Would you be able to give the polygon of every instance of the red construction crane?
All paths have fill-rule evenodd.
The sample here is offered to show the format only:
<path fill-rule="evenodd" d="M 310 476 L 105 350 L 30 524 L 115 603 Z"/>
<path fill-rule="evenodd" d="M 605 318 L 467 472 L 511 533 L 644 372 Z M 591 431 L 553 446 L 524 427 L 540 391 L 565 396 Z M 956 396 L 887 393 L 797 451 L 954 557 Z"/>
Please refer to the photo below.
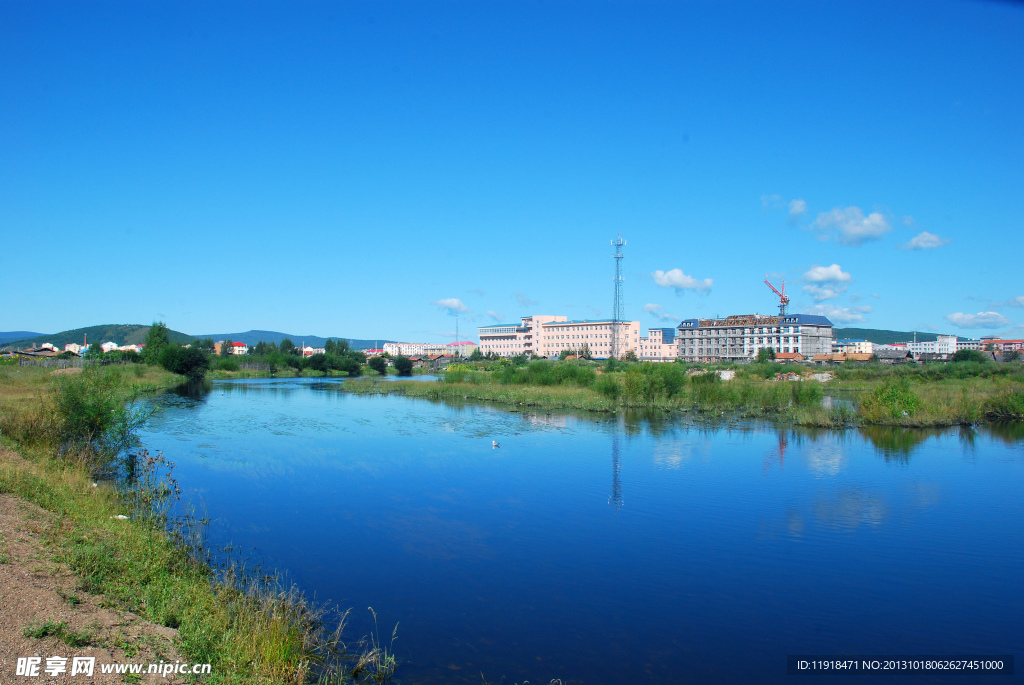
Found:
<path fill-rule="evenodd" d="M 778 296 L 780 301 L 779 306 L 780 315 L 785 316 L 787 312 L 787 309 L 790 299 L 785 293 L 785 280 L 782 281 L 781 291 L 775 288 L 768 279 L 768 275 L 766 273 L 764 283 Z"/>

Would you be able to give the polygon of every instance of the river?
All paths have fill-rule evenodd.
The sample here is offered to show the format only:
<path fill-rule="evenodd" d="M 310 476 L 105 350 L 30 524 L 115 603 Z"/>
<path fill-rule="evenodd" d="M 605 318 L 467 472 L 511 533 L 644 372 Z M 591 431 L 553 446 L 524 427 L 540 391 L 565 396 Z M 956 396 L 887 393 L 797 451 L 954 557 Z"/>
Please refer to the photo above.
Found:
<path fill-rule="evenodd" d="M 341 380 L 259 379 L 214 383 L 200 396 L 166 393 L 141 437 L 147 448 L 172 460 L 187 497 L 210 516 L 209 543 L 282 571 L 311 596 L 354 609 L 349 637 L 367 633 L 372 605 L 386 634 L 399 622 L 396 645 L 401 683 L 505 682 L 604 684 L 706 682 L 827 682 L 832 678 L 786 676 L 786 654 L 1020 654 L 1024 649 L 1024 437 L 1019 429 L 806 431 L 741 420 L 699 425 L 684 417 L 539 414 L 489 406 L 444 404 L 395 396 L 355 396 L 339 391 Z M 963 676 L 902 676 L 892 682 L 966 682 Z"/>

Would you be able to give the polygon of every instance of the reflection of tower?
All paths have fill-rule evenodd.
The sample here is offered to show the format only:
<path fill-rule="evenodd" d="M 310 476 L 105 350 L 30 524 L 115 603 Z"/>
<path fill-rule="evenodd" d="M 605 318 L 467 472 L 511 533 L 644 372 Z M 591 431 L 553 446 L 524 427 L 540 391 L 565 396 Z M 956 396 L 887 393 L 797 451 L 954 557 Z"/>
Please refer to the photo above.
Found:
<path fill-rule="evenodd" d="M 626 243 L 619 234 L 616 240 L 610 243 L 616 248 L 614 256 L 615 262 L 614 295 L 612 323 L 611 353 L 610 358 L 618 358 L 620 354 L 619 340 L 620 334 L 620 323 L 623 317 L 622 308 L 622 291 L 621 260 L 623 259 L 622 248 Z"/>
<path fill-rule="evenodd" d="M 623 504 L 622 499 L 621 485 L 619 476 L 620 466 L 619 439 L 618 430 L 617 425 L 612 434 L 612 493 L 609 499 L 609 503 L 614 505 L 616 511 L 621 510 Z"/>
<path fill-rule="evenodd" d="M 780 470 L 784 470 L 784 462 L 785 452 L 788 447 L 788 435 L 786 431 L 779 431 L 778 436 L 778 447 L 777 454 L 778 454 Z M 766 454 L 765 460 L 763 466 L 763 472 L 767 472 L 774 460 L 775 452 L 771 451 Z"/>

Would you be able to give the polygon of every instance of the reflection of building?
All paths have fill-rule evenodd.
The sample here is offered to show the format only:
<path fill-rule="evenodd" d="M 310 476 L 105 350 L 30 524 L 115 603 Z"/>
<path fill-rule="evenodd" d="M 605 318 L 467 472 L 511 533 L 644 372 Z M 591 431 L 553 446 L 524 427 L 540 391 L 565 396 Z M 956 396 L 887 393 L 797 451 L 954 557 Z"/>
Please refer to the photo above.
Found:
<path fill-rule="evenodd" d="M 690 362 L 714 362 L 722 360 L 745 359 L 755 358 L 760 349 L 769 348 L 785 353 L 799 353 L 806 357 L 831 353 L 833 324 L 824 316 L 802 314 L 789 314 L 782 316 L 744 315 L 730 316 L 723 319 L 687 319 L 679 324 L 677 341 L 679 358 Z"/>

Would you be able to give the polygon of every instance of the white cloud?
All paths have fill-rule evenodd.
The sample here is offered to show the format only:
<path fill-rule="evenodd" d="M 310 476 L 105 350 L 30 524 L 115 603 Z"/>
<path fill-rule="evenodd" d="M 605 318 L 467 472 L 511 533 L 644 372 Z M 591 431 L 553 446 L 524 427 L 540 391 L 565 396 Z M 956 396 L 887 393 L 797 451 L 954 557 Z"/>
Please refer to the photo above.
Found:
<path fill-rule="evenodd" d="M 827 285 L 823 286 L 817 285 L 807 285 L 802 288 L 806 292 L 817 302 L 837 297 L 847 288 L 831 285 Z"/>
<path fill-rule="evenodd" d="M 1010 299 L 1007 303 L 1008 306 L 1015 307 L 1024 307 L 1024 296 L 1018 296 L 1018 297 Z"/>
<path fill-rule="evenodd" d="M 643 311 L 649 313 L 656 318 L 663 321 L 681 321 L 680 317 L 664 311 L 664 307 L 662 305 L 649 303 L 643 307 Z"/>
<path fill-rule="evenodd" d="M 783 199 L 780 195 L 774 194 L 761 196 L 762 209 L 772 209 L 781 208 L 783 205 Z"/>
<path fill-rule="evenodd" d="M 835 263 L 830 266 L 813 265 L 804 275 L 804 280 L 814 283 L 837 283 L 850 281 L 852 277 L 849 273 L 842 271 L 841 266 Z"/>
<path fill-rule="evenodd" d="M 828 212 L 819 214 L 816 220 L 811 224 L 812 228 L 822 231 L 823 237 L 833 236 L 838 243 L 849 246 L 858 246 L 867 241 L 880 239 L 883 235 L 892 230 L 888 220 L 882 213 L 874 212 L 866 216 L 859 208 L 853 206 L 845 208 L 835 208 Z"/>
<path fill-rule="evenodd" d="M 980 312 L 976 314 L 968 314 L 958 312 L 944 316 L 948 321 L 960 328 L 985 329 L 991 329 L 1003 327 L 1013 323 L 1004 316 L 996 312 Z"/>
<path fill-rule="evenodd" d="M 459 298 L 447 298 L 431 302 L 436 306 L 446 311 L 450 314 L 455 314 L 468 312 L 469 310 Z"/>
<path fill-rule="evenodd" d="M 526 307 L 530 307 L 535 306 L 540 303 L 536 301 L 531 299 L 522 293 L 518 292 L 515 295 L 516 300 L 521 306 Z"/>
<path fill-rule="evenodd" d="M 826 304 L 821 305 L 815 305 L 808 308 L 808 313 L 821 315 L 826 317 L 836 324 L 844 324 L 864 321 L 864 314 L 871 312 L 871 306 L 840 307 Z"/>
<path fill-rule="evenodd" d="M 710 292 L 713 283 L 713 279 L 707 279 L 699 280 L 687 275 L 680 269 L 676 268 L 666 272 L 659 270 L 654 271 L 652 275 L 656 284 L 662 287 L 670 287 L 676 290 L 678 293 L 685 290 L 693 290 L 705 293 Z"/>
<path fill-rule="evenodd" d="M 789 204 L 789 216 L 791 221 L 798 221 L 807 210 L 807 202 L 801 199 L 792 199 Z"/>
<path fill-rule="evenodd" d="M 923 230 L 922 232 L 909 241 L 908 243 L 902 246 L 905 249 L 916 250 L 936 248 L 949 243 L 950 239 L 945 239 Z"/>
<path fill-rule="evenodd" d="M 501 313 L 493 310 L 487 311 L 487 316 L 497 322 L 503 321 L 504 317 L 505 316 Z"/>
<path fill-rule="evenodd" d="M 481 289 L 474 289 L 472 290 L 466 291 L 471 294 L 476 294 L 480 296 L 485 296 L 485 291 Z"/>

